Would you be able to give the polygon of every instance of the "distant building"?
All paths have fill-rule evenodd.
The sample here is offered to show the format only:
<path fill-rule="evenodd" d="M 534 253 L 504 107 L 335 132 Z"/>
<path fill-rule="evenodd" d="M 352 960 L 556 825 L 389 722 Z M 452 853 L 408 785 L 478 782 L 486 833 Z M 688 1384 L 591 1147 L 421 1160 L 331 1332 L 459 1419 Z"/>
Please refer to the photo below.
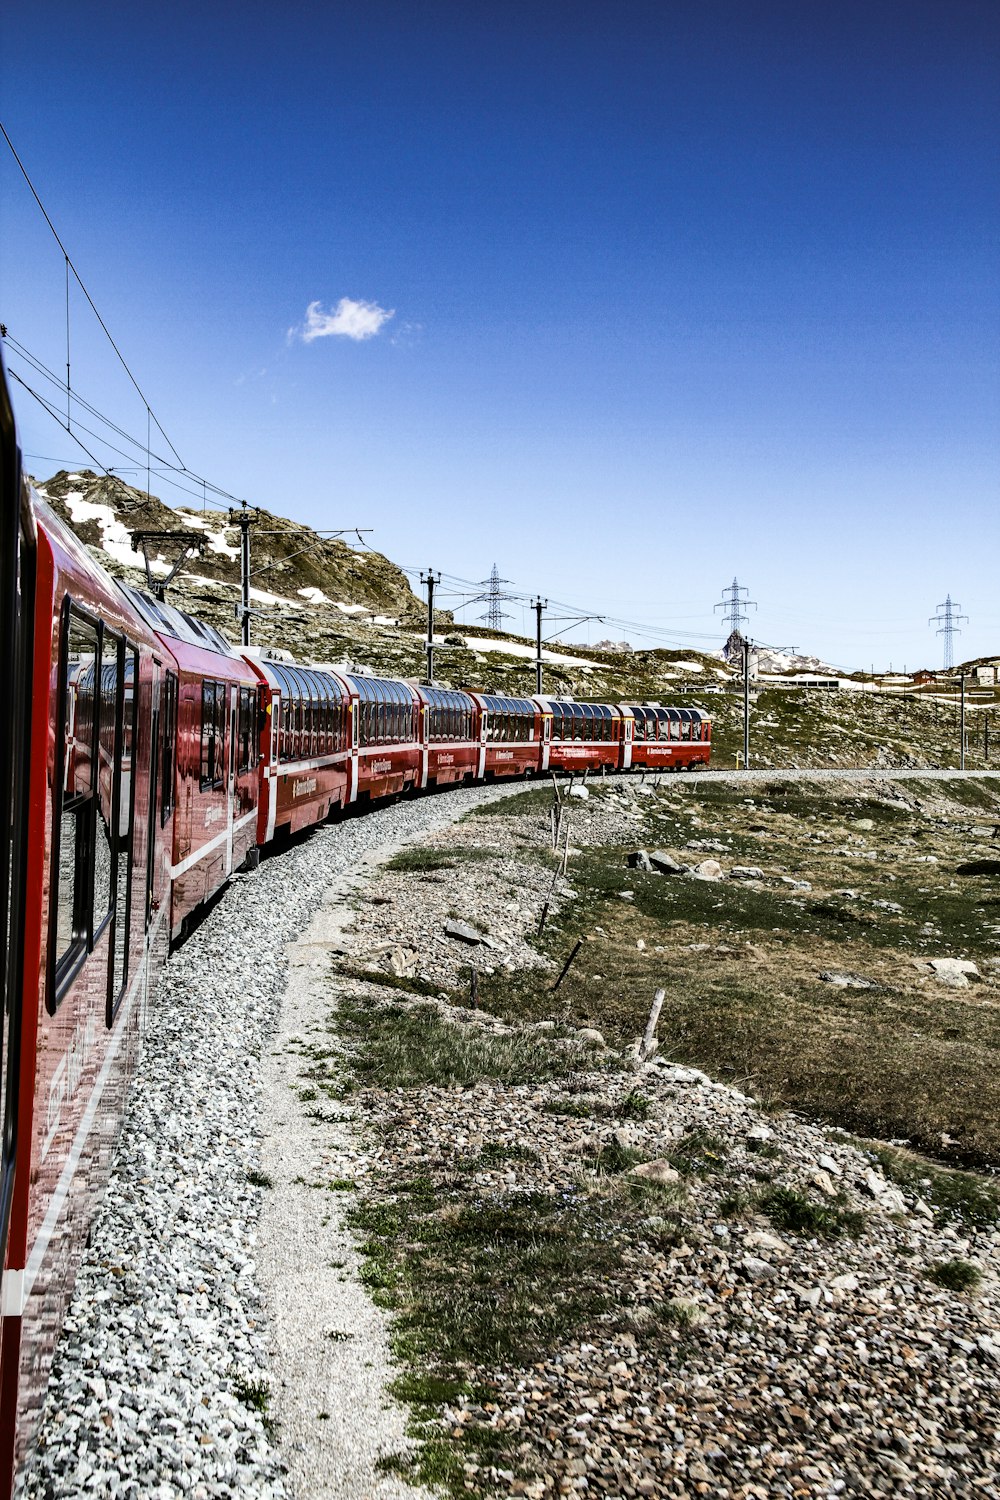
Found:
<path fill-rule="evenodd" d="M 995 685 L 997 681 L 997 667 L 994 665 L 981 665 L 973 668 L 973 677 L 977 684 L 989 686 Z"/>

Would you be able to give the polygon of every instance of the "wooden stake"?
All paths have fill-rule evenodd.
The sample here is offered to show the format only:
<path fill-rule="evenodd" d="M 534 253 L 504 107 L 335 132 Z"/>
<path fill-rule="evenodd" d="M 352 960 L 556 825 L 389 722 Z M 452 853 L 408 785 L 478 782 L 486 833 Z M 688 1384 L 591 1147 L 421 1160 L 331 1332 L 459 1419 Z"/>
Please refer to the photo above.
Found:
<path fill-rule="evenodd" d="M 552 993 L 556 992 L 561 985 L 577 955 L 583 943 L 583 939 L 579 938 L 576 942 L 558 978 L 552 988 Z"/>
<path fill-rule="evenodd" d="M 479 992 L 479 982 L 477 969 L 474 965 L 470 970 L 470 1005 L 473 1010 L 478 1010 Z"/>
<path fill-rule="evenodd" d="M 644 1034 L 637 1053 L 637 1061 L 640 1066 L 646 1062 L 654 1054 L 658 1047 L 658 1042 L 655 1035 L 661 1011 L 665 998 L 665 989 L 656 989 L 651 1007 Z"/>
<path fill-rule="evenodd" d="M 566 824 L 565 837 L 560 872 L 564 878 L 567 872 L 570 829 L 569 819 L 567 817 Z"/>

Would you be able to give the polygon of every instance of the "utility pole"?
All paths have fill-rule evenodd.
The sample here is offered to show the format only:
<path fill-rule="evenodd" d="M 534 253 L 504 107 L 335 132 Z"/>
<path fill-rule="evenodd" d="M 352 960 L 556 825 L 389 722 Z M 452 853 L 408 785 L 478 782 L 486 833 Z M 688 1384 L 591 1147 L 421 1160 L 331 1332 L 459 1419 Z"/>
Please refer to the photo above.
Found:
<path fill-rule="evenodd" d="M 935 633 L 944 637 L 944 668 L 947 672 L 954 666 L 953 636 L 962 633 L 958 626 L 961 621 L 968 623 L 968 618 L 960 613 L 961 605 L 950 599 L 950 593 L 945 602 L 936 606 L 936 615 L 929 618 L 928 623 L 941 626 Z"/>
<path fill-rule="evenodd" d="M 742 648 L 743 656 L 743 747 L 744 770 L 749 770 L 750 743 L 750 717 L 749 682 L 750 642 L 744 639 Z"/>
<path fill-rule="evenodd" d="M 441 575 L 439 571 L 435 577 L 433 569 L 429 568 L 425 575 L 422 571 L 420 578 L 421 585 L 426 585 L 428 594 L 426 656 L 427 668 L 427 685 L 433 685 L 434 619 L 433 600 L 435 584 L 441 582 Z"/>
<path fill-rule="evenodd" d="M 542 676 L 542 618 L 543 610 L 548 606 L 548 600 L 537 596 L 531 606 L 536 614 L 536 694 L 541 695 L 543 689 Z"/>
<path fill-rule="evenodd" d="M 965 673 L 960 673 L 960 770 L 965 771 L 966 745 L 965 685 L 966 678 Z"/>
<path fill-rule="evenodd" d="M 250 646 L 250 621 L 251 617 L 250 602 L 250 527 L 254 519 L 248 505 L 244 501 L 239 511 L 229 510 L 229 520 L 239 525 L 241 536 L 241 605 L 240 609 L 241 631 L 241 641 L 244 646 Z"/>

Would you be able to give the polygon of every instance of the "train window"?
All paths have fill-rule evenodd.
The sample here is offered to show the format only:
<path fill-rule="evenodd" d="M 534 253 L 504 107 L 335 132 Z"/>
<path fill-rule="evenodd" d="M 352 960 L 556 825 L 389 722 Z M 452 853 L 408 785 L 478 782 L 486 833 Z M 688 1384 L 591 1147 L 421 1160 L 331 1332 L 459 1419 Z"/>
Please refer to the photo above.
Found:
<path fill-rule="evenodd" d="M 161 772 L 161 824 L 165 824 L 175 805 L 175 758 L 178 727 L 178 680 L 176 674 L 167 671 L 165 681 L 163 716 L 163 734 Z"/>
<path fill-rule="evenodd" d="M 252 766 L 253 742 L 253 728 L 255 717 L 254 690 L 240 687 L 238 699 L 237 732 L 237 771 L 246 772 Z"/>
<path fill-rule="evenodd" d="M 94 809 L 95 674 L 98 668 L 98 626 L 69 609 L 64 622 L 61 703 L 62 733 L 58 832 L 53 857 L 55 879 L 54 930 L 54 971 L 56 995 L 85 952 L 91 938 L 90 874 Z"/>
<path fill-rule="evenodd" d="M 111 990 L 107 1019 L 109 1026 L 125 989 L 129 972 L 133 861 L 133 828 L 135 781 L 133 755 L 136 739 L 138 702 L 138 654 L 134 648 L 125 647 L 122 683 L 122 726 L 119 741 L 121 756 L 117 779 L 118 783 L 115 849 L 115 918 L 113 928 L 111 972 Z"/>
<path fill-rule="evenodd" d="M 226 702 L 226 687 L 223 683 L 206 680 L 202 685 L 201 750 L 201 772 L 200 785 L 202 790 L 221 787 L 224 781 L 224 761 Z"/>

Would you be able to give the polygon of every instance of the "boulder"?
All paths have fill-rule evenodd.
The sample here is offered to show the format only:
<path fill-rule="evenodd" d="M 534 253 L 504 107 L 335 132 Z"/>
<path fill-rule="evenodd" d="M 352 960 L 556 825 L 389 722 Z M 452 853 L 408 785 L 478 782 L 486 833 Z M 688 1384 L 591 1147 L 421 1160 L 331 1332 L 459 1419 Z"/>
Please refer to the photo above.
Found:
<path fill-rule="evenodd" d="M 956 873 L 963 876 L 984 875 L 1000 876 L 1000 860 L 990 859 L 979 859 L 962 864 L 956 868 Z"/>
<path fill-rule="evenodd" d="M 568 796 L 582 800 L 589 800 L 589 790 L 584 784 L 574 784 L 569 789 Z"/>
<path fill-rule="evenodd" d="M 444 927 L 445 935 L 452 938 L 470 945 L 479 945 L 484 944 L 488 941 L 484 935 L 464 922 L 453 920 L 449 920 Z"/>
<path fill-rule="evenodd" d="M 712 881 L 719 881 L 723 876 L 723 870 L 721 865 L 716 859 L 707 859 L 702 861 L 689 872 L 697 879 Z"/>
<path fill-rule="evenodd" d="M 734 866 L 730 872 L 730 878 L 749 880 L 762 880 L 766 877 L 764 871 L 759 867 L 754 867 Z"/>
<path fill-rule="evenodd" d="M 819 974 L 820 981 L 839 987 L 865 990 L 877 987 L 876 982 L 866 977 L 850 971 L 824 971 Z"/>
<path fill-rule="evenodd" d="M 652 866 L 649 854 L 644 850 L 640 849 L 629 854 L 627 858 L 627 867 L 648 872 L 652 870 Z"/>
<path fill-rule="evenodd" d="M 595 1047 L 604 1048 L 606 1044 L 603 1034 L 598 1030 L 594 1028 L 581 1028 L 576 1033 L 576 1040 L 586 1045 Z"/>
<path fill-rule="evenodd" d="M 930 967 L 938 978 L 948 983 L 958 980 L 963 982 L 957 986 L 962 987 L 971 978 L 980 979 L 980 972 L 976 964 L 972 961 L 946 957 L 930 960 Z"/>
<path fill-rule="evenodd" d="M 665 875 L 682 875 L 689 873 L 689 867 L 679 862 L 666 851 L 654 850 L 647 856 L 651 868 L 658 873 Z"/>

